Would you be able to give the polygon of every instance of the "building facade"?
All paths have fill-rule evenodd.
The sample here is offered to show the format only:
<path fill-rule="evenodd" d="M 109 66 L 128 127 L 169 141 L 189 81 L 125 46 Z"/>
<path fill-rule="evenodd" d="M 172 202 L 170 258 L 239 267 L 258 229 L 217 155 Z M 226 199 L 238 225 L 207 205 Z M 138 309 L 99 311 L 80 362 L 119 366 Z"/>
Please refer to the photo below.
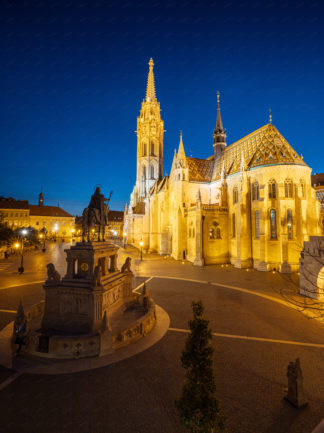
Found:
<path fill-rule="evenodd" d="M 58 206 L 44 206 L 44 194 L 41 192 L 39 195 L 39 200 L 38 205 L 30 205 L 27 200 L 17 200 L 10 198 L 0 198 L 0 210 L 1 222 L 7 225 L 14 230 L 20 227 L 32 227 L 39 231 L 45 231 L 49 237 L 58 237 L 62 238 L 67 237 L 71 237 L 74 229 L 74 217 Z"/>
<path fill-rule="evenodd" d="M 162 177 L 163 157 L 163 122 L 160 116 L 160 106 L 156 99 L 153 70 L 153 63 L 150 59 L 146 96 L 137 123 L 137 176 L 125 220 L 125 227 L 128 242 L 138 246 L 142 241 L 144 250 L 170 255 L 177 260 L 185 258 L 197 265 L 230 263 L 239 268 L 253 268 L 264 271 L 276 269 L 281 272 L 290 272 L 298 269 L 300 252 L 309 236 L 320 234 L 320 206 L 311 183 L 311 169 L 295 151 L 271 122 L 227 147 L 226 132 L 223 126 L 218 95 L 218 104 L 216 125 L 213 134 L 213 154 L 207 159 L 192 158 L 186 155 L 181 133 L 178 150 L 174 155 L 170 176 Z M 152 147 L 153 155 L 148 153 Z"/>

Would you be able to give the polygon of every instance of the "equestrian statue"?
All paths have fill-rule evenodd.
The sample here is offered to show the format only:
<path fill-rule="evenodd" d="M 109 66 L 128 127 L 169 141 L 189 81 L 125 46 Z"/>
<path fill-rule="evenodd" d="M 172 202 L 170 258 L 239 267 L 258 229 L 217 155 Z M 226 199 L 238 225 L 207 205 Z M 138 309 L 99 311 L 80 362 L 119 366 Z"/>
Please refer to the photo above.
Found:
<path fill-rule="evenodd" d="M 88 207 L 84 209 L 82 216 L 82 241 L 85 242 L 85 237 L 87 234 L 87 241 L 90 242 L 90 238 L 91 228 L 96 225 L 98 225 L 98 241 L 100 241 L 100 235 L 102 241 L 104 241 L 105 227 L 108 223 L 109 206 L 108 205 L 111 198 L 113 192 L 111 191 L 108 200 L 100 191 L 100 187 L 96 187 L 94 194 L 92 196 Z"/>

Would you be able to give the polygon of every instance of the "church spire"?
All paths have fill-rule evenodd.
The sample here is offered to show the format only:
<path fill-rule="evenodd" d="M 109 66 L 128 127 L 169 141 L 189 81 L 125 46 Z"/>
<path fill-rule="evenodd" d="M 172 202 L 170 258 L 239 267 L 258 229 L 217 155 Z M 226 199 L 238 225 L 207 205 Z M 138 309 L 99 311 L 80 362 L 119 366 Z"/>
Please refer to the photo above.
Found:
<path fill-rule="evenodd" d="M 182 136 L 182 131 L 180 131 L 180 141 L 178 151 L 178 158 L 182 160 L 185 160 L 186 157 L 183 143 Z"/>
<path fill-rule="evenodd" d="M 146 99 L 147 103 L 148 102 L 156 101 L 155 88 L 154 78 L 154 74 L 153 69 L 154 63 L 152 58 L 150 58 L 149 65 L 149 70 L 147 82 Z"/>
<path fill-rule="evenodd" d="M 217 111 L 216 130 L 216 131 L 221 132 L 223 132 L 223 125 L 221 117 L 220 104 L 220 93 L 221 92 L 217 91 L 217 102 L 218 106 Z"/>
<path fill-rule="evenodd" d="M 43 186 L 41 186 L 41 193 L 39 195 L 38 205 L 41 206 L 45 205 L 44 204 L 44 197 L 43 190 Z"/>
<path fill-rule="evenodd" d="M 213 133 L 213 140 L 214 154 L 217 159 L 223 152 L 226 146 L 226 131 L 223 127 L 222 118 L 221 120 L 220 104 L 219 100 L 220 98 L 220 94 L 218 90 L 217 93 L 217 105 L 218 103 L 217 111 L 217 115 L 216 126 Z"/>

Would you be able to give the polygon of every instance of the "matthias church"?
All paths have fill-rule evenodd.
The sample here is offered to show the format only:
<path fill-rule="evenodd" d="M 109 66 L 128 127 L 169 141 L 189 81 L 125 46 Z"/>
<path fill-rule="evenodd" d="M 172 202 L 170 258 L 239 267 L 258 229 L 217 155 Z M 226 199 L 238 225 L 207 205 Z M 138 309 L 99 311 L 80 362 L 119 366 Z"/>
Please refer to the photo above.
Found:
<path fill-rule="evenodd" d="M 174 155 L 170 176 L 163 176 L 163 145 L 164 123 L 161 118 L 160 105 L 156 97 L 153 67 L 154 63 L 150 58 L 146 93 L 137 121 L 137 168 L 136 181 L 125 216 L 125 230 L 127 234 L 127 242 L 136 246 L 143 245 L 143 250 L 169 255 L 178 260 L 186 259 L 195 265 L 222 264 L 230 263 L 239 268 L 254 268 L 261 271 L 276 270 L 285 273 L 298 270 L 300 253 L 304 242 L 312 235 L 320 235 L 320 205 L 311 184 L 311 169 L 297 153 L 271 122 L 251 133 L 228 146 L 220 111 L 219 94 L 216 125 L 212 135 L 213 147 L 210 158 L 202 159 L 187 156 L 181 134 L 178 150 Z"/>

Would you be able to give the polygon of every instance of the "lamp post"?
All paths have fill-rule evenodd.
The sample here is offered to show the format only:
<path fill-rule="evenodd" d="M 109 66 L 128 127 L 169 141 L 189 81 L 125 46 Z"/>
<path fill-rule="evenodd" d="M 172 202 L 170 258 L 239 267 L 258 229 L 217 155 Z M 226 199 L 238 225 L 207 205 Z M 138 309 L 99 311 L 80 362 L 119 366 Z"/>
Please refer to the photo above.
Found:
<path fill-rule="evenodd" d="M 123 248 L 126 249 L 126 239 L 127 233 L 125 232 L 123 232 Z"/>
<path fill-rule="evenodd" d="M 24 240 L 25 240 L 24 236 L 26 236 L 28 232 L 26 229 L 22 229 L 21 232 L 22 236 L 21 249 L 21 258 L 20 267 L 18 267 L 18 271 L 21 275 L 24 271 L 23 261 L 24 245 Z"/>
<path fill-rule="evenodd" d="M 139 241 L 141 242 L 139 243 L 141 248 L 141 257 L 140 259 L 142 262 L 143 258 L 143 248 L 142 250 L 143 245 L 143 241 Z"/>

